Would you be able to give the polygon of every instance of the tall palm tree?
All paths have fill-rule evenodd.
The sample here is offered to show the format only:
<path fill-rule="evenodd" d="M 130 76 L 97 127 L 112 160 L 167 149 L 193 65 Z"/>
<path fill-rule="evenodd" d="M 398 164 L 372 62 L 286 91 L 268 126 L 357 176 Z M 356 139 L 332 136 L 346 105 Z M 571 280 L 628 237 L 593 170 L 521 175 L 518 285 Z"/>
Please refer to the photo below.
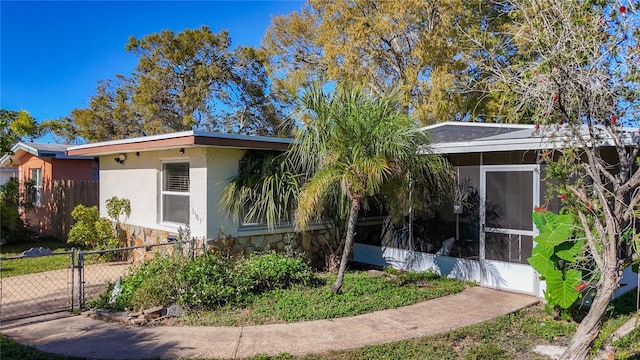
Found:
<path fill-rule="evenodd" d="M 297 229 L 304 231 L 309 224 L 321 221 L 328 205 L 344 199 L 348 205 L 344 216 L 348 219 L 346 235 L 337 279 L 332 288 L 332 292 L 339 292 L 342 286 L 346 266 L 352 251 L 356 224 L 361 205 L 365 198 L 376 196 L 382 199 L 390 211 L 408 207 L 408 197 L 410 179 L 416 179 L 414 189 L 422 196 L 413 196 L 425 202 L 435 198 L 434 194 L 445 193 L 453 183 L 453 175 L 446 160 L 437 155 L 425 155 L 429 150 L 427 137 L 404 112 L 397 92 L 393 91 L 384 95 L 376 95 L 364 88 L 339 88 L 333 93 L 326 93 L 319 87 L 314 87 L 303 95 L 298 113 L 301 124 L 291 148 L 284 154 L 280 178 L 291 179 L 295 177 L 296 181 L 283 181 L 295 186 L 295 190 L 273 189 L 266 192 L 257 189 L 275 181 L 274 176 L 266 176 L 259 182 L 261 186 L 253 186 L 253 214 L 260 214 L 268 221 L 275 220 L 284 213 L 277 203 L 285 198 L 295 212 L 294 220 Z M 234 185 L 228 188 L 227 199 L 223 204 L 228 210 L 232 199 L 238 200 L 245 191 Z M 294 192 L 298 194 L 292 202 L 291 196 Z"/>
<path fill-rule="evenodd" d="M 301 229 L 305 229 L 308 224 L 322 216 L 322 201 L 331 189 L 338 186 L 343 196 L 348 198 L 350 205 L 345 242 L 337 278 L 331 292 L 340 292 L 347 263 L 352 251 L 356 224 L 362 200 L 372 196 L 380 196 L 386 200 L 387 205 L 398 205 L 406 202 L 410 179 L 420 179 L 422 190 L 443 190 L 450 182 L 451 170 L 442 157 L 419 155 L 419 149 L 427 150 L 428 138 L 424 132 L 416 129 L 415 124 L 404 112 L 397 92 L 379 96 L 361 88 L 340 88 L 333 94 L 327 94 L 319 88 L 313 88 L 303 96 L 300 109 L 303 126 L 298 133 L 291 151 L 292 162 L 301 165 L 307 178 L 298 197 L 295 223 Z"/>

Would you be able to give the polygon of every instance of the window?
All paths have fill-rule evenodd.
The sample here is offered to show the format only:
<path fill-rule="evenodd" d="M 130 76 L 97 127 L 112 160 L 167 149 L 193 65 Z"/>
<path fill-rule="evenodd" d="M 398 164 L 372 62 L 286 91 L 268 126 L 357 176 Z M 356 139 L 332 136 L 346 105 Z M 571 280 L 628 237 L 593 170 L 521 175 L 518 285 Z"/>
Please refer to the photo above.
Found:
<path fill-rule="evenodd" d="M 42 195 L 42 168 L 31 168 L 30 171 L 30 199 L 33 205 L 41 205 Z"/>
<path fill-rule="evenodd" d="M 189 162 L 166 162 L 162 164 L 162 189 L 161 193 L 162 213 L 162 221 L 176 223 L 185 224 L 189 224 L 190 195 Z"/>

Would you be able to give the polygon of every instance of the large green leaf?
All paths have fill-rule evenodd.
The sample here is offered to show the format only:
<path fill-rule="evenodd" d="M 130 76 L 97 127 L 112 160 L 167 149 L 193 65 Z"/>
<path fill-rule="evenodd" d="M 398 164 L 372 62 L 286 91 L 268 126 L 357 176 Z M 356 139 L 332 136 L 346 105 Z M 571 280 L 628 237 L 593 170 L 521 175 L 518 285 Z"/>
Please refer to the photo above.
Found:
<path fill-rule="evenodd" d="M 533 218 L 540 233 L 535 239 L 535 242 L 544 246 L 551 247 L 558 245 L 570 238 L 573 232 L 573 218 L 569 215 L 557 215 L 548 211 L 544 213 L 536 212 L 533 213 Z"/>
<path fill-rule="evenodd" d="M 546 278 L 549 271 L 555 271 L 554 262 L 550 259 L 554 251 L 553 247 L 546 247 L 539 244 L 534 247 L 532 251 L 532 255 L 527 260 L 528 262 L 541 276 Z"/>
<path fill-rule="evenodd" d="M 547 290 L 557 304 L 565 309 L 571 306 L 579 297 L 580 293 L 576 290 L 576 286 L 582 282 L 582 275 L 580 271 L 574 269 L 570 269 L 565 274 L 564 278 L 559 270 L 548 272 L 546 279 Z"/>
<path fill-rule="evenodd" d="M 532 215 L 533 221 L 537 229 L 541 232 L 545 230 L 549 221 L 550 220 L 551 220 L 558 216 L 555 213 L 548 211 L 543 212 L 539 211 L 534 211 Z"/>
<path fill-rule="evenodd" d="M 560 244 L 556 246 L 555 250 L 555 254 L 560 258 L 564 260 L 572 262 L 576 260 L 576 256 L 580 254 L 584 246 L 584 240 L 577 240 L 575 241 L 567 241 Z"/>

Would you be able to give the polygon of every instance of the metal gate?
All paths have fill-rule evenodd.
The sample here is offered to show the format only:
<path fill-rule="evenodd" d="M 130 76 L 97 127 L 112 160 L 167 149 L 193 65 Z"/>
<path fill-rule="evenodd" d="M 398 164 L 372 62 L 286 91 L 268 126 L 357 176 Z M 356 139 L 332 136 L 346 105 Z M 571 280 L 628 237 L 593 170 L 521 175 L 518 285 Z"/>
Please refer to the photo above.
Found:
<path fill-rule="evenodd" d="M 34 266 L 32 259 L 45 257 L 55 257 L 56 261 L 66 263 L 66 268 L 62 269 L 8 277 L 2 276 L 0 284 L 0 321 L 13 320 L 62 311 L 69 311 L 85 308 L 89 302 L 105 291 L 109 285 L 115 283 L 117 279 L 128 274 L 129 269 L 133 263 L 138 263 L 149 257 L 154 253 L 168 254 L 173 251 L 173 244 L 160 244 L 154 245 L 88 251 L 76 250 L 52 253 L 46 249 L 39 249 L 27 251 L 20 256 L 0 258 L 0 268 L 6 270 L 12 267 Z"/>
<path fill-rule="evenodd" d="M 0 267 L 5 270 L 15 267 L 30 267 L 37 266 L 36 258 L 50 257 L 51 261 L 66 262 L 68 266 L 63 269 L 2 278 L 0 288 L 0 320 L 9 320 L 73 309 L 74 305 L 74 251 L 52 253 L 44 252 L 26 252 L 21 256 L 0 258 Z"/>

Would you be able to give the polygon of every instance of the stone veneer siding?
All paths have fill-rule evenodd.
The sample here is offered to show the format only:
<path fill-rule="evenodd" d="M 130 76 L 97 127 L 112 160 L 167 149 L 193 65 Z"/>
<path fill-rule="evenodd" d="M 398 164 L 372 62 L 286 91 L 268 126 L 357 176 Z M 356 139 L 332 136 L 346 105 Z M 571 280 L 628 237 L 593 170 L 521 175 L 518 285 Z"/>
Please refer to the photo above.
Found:
<path fill-rule="evenodd" d="M 206 251 L 220 251 L 229 255 L 247 255 L 264 251 L 273 251 L 291 254 L 299 254 L 308 258 L 312 266 L 318 269 L 324 269 L 326 257 L 330 252 L 326 244 L 329 239 L 328 231 L 323 229 L 300 233 L 270 233 L 259 235 L 232 237 L 227 237 L 223 239 L 206 239 Z M 125 224 L 120 225 L 127 239 L 126 246 L 141 247 L 132 251 L 131 260 L 137 262 L 150 258 L 156 253 L 167 254 L 173 254 L 176 250 L 176 243 L 168 240 L 170 236 L 174 237 L 178 234 L 166 231 Z M 191 243 L 182 244 L 184 254 L 194 252 L 196 256 L 202 254 L 205 250 L 203 238 L 194 238 Z"/>

